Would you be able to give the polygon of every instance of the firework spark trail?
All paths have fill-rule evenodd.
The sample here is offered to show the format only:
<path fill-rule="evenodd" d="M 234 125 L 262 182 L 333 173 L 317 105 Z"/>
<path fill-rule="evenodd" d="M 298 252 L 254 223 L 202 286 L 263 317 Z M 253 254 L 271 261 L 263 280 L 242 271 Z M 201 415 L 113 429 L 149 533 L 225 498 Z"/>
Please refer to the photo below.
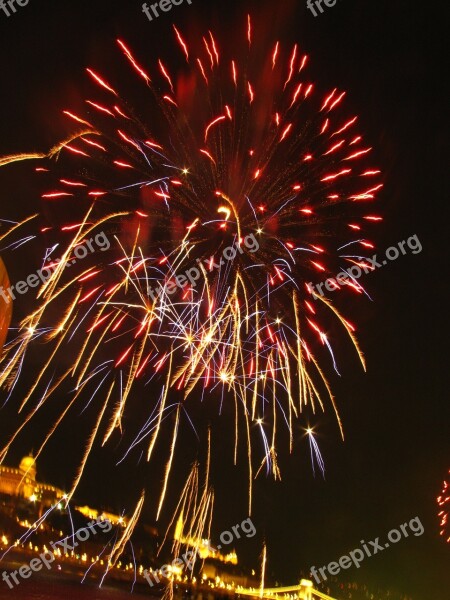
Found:
<path fill-rule="evenodd" d="M 115 542 L 108 557 L 108 562 L 106 570 L 102 577 L 100 585 L 101 586 L 112 568 L 114 568 L 124 551 L 126 546 L 130 541 L 131 537 L 138 522 L 143 506 L 145 499 L 145 491 L 143 491 L 137 504 L 133 514 L 129 520 L 121 536 Z"/>
<path fill-rule="evenodd" d="M 261 567 L 261 578 L 260 583 L 259 598 L 263 598 L 264 594 L 265 584 L 265 580 L 267 561 L 267 548 L 266 543 L 264 543 L 262 556 Z"/>
<path fill-rule="evenodd" d="M 315 475 L 315 470 L 314 465 L 316 462 L 321 472 L 324 479 L 325 477 L 325 467 L 323 459 L 318 445 L 314 437 L 312 429 L 308 427 L 307 432 L 309 440 L 310 447 L 311 461 L 312 466 L 314 475 Z"/>
<path fill-rule="evenodd" d="M 210 452 L 210 432 L 208 438 L 208 450 L 204 480 L 204 484 L 200 487 L 199 462 L 194 463 L 189 474 L 176 507 L 171 518 L 161 545 L 158 551 L 158 556 L 169 537 L 173 539 L 171 551 L 172 555 L 175 559 L 179 558 L 183 547 L 188 549 L 193 553 L 189 562 L 190 578 L 193 578 L 193 570 L 196 562 L 201 556 L 201 552 L 205 544 L 204 540 L 210 539 L 214 505 L 214 493 L 209 484 Z M 167 585 L 163 597 L 169 600 L 173 597 L 173 582 L 171 578 Z M 208 541 L 208 549 L 210 548 Z"/>
<path fill-rule="evenodd" d="M 106 544 L 103 548 L 98 554 L 98 555 L 94 561 L 93 559 L 93 561 L 84 574 L 82 580 L 81 578 L 81 583 L 84 583 L 90 572 L 97 564 L 99 564 L 102 559 L 103 554 L 107 552 L 108 544 Z"/>
<path fill-rule="evenodd" d="M 183 417 L 194 427 L 188 400 L 195 395 L 221 397 L 220 410 L 229 397 L 234 404 L 234 462 L 238 462 L 240 428 L 245 425 L 250 511 L 255 463 L 279 480 L 277 453 L 282 428 L 286 428 L 291 452 L 294 444 L 294 422 L 332 405 L 343 437 L 342 425 L 323 361 L 339 372 L 328 324 L 337 318 L 366 368 L 353 326 L 330 301 L 320 295 L 321 304 L 313 303 L 307 281 L 320 279 L 355 259 L 343 253 L 350 244 L 357 244 L 362 253 L 375 247 L 366 236 L 381 219 L 369 209 L 382 187 L 380 171 L 370 163 L 371 148 L 365 144 L 355 116 L 344 114 L 345 91 L 320 92 L 306 73 L 307 58 L 298 45 L 286 50 L 279 41 L 265 58 L 258 47 L 258 34 L 248 17 L 242 48 L 224 49 L 211 31 L 199 43 L 187 41 L 181 31 L 173 31 L 183 69 L 189 68 L 189 77 L 173 73 L 162 56 L 148 69 L 125 41 L 117 40 L 121 57 L 137 78 L 147 102 L 151 125 L 144 125 L 134 115 L 119 83 L 91 68 L 86 70 L 95 88 L 83 107 L 62 111 L 75 130 L 47 153 L 27 153 L 0 158 L 0 165 L 34 160 L 43 204 L 72 216 L 68 219 L 55 218 L 51 226 L 36 215 L 11 227 L 0 239 L 21 234 L 21 240 L 44 235 L 47 249 L 59 246 L 65 249 L 47 281 L 38 289 L 35 309 L 20 322 L 17 334 L 4 348 L 0 384 L 12 394 L 31 348 L 44 338 L 39 374 L 21 402 L 20 410 L 35 402 L 0 454 L 2 461 L 16 438 L 44 404 L 48 403 L 63 386 L 71 385 L 74 395 L 60 411 L 39 453 L 78 400 L 98 413 L 69 496 L 74 494 L 97 438 L 103 442 L 124 434 L 122 422 L 136 390 L 150 382 L 160 382 L 162 391 L 127 451 L 146 440 L 149 461 L 164 428 L 172 427 L 169 456 L 157 513 L 161 513 Z M 83 242 L 105 228 L 114 244 L 99 264 L 83 263 L 67 268 Z M 350 280 L 339 285 L 342 295 L 362 292 Z M 69 369 L 59 371 L 58 362 L 68 352 L 73 358 Z M 308 439 L 321 470 L 323 462 L 313 436 Z M 252 68 L 246 62 L 255 52 L 259 59 Z M 38 222 L 41 231 L 30 230 Z"/>
<path fill-rule="evenodd" d="M 17 541 L 17 542 L 8 548 L 0 557 L 0 563 L 10 551 L 18 545 L 23 544 L 38 530 L 41 525 L 48 517 L 59 505 L 59 503 L 66 499 L 68 497 L 64 496 L 61 499 L 45 511 L 42 516 L 37 519 L 26 531 Z"/>
<path fill-rule="evenodd" d="M 202 540 L 210 539 L 212 521 L 214 505 L 214 492 L 208 484 L 209 480 L 209 455 L 208 457 L 204 484 L 200 487 L 199 463 L 194 463 L 181 494 L 180 499 L 169 524 L 159 551 L 160 552 L 169 536 L 173 536 L 172 553 L 177 558 L 183 546 L 191 549 L 194 554 L 193 565 L 200 554 Z M 172 530 L 175 523 L 176 525 L 174 536 Z"/>
<path fill-rule="evenodd" d="M 437 498 L 437 502 L 439 509 L 438 515 L 439 519 L 440 534 L 444 539 L 448 543 L 450 543 L 450 533 L 448 529 L 449 525 L 449 517 L 448 519 L 450 500 L 450 479 L 449 477 L 443 482 L 443 486 L 440 494 Z M 450 476 L 450 468 L 447 475 Z"/>

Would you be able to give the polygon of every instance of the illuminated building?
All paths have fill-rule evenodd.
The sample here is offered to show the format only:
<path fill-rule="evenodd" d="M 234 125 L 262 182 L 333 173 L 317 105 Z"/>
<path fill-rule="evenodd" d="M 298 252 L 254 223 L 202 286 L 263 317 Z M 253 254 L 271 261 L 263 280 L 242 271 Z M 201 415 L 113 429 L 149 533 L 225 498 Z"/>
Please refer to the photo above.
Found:
<path fill-rule="evenodd" d="M 76 506 L 75 509 L 88 519 L 95 520 L 99 518 L 103 520 L 108 520 L 114 525 L 120 525 L 126 527 L 128 523 L 127 519 L 125 517 L 112 513 L 105 511 L 100 511 L 96 509 L 92 508 L 88 506 Z"/>
<path fill-rule="evenodd" d="M 187 546 L 197 549 L 199 557 L 202 560 L 211 559 L 219 561 L 223 563 L 228 563 L 234 565 L 238 565 L 238 558 L 236 553 L 233 549 L 229 554 L 224 555 L 216 549 L 211 546 L 210 540 L 193 538 L 189 536 L 184 535 L 183 530 L 184 529 L 183 514 L 181 514 L 177 522 L 174 537 L 174 539 Z"/>
<path fill-rule="evenodd" d="M 37 471 L 35 459 L 31 456 L 26 456 L 21 461 L 19 468 L 16 468 L 0 465 L 0 494 L 6 495 L 17 499 L 25 499 L 44 507 L 49 507 L 53 506 L 62 500 L 66 495 L 64 491 L 52 485 L 37 481 Z M 76 506 L 75 509 L 89 519 L 109 519 L 113 525 L 121 525 L 125 527 L 127 525 L 127 521 L 125 517 L 108 512 L 102 511 L 86 506 Z"/>
<path fill-rule="evenodd" d="M 0 494 L 9 496 L 20 499 L 20 498 L 27 499 L 33 502 L 37 502 L 43 506 L 49 507 L 53 505 L 63 498 L 66 493 L 54 486 L 36 481 L 37 472 L 35 459 L 31 456 L 27 456 L 22 459 L 18 468 L 11 467 L 0 465 Z"/>

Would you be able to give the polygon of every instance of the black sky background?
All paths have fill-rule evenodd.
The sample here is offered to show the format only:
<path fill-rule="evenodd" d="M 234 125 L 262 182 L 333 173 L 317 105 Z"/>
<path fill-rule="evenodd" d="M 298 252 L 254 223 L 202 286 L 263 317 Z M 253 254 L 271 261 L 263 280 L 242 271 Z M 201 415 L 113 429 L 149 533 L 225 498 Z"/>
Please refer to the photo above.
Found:
<path fill-rule="evenodd" d="M 448 388 L 448 357 L 446 329 L 448 322 L 448 192 L 444 171 L 446 143 L 444 41 L 439 25 L 443 17 L 445 3 L 421 4 L 398 1 L 338 0 L 337 5 L 315 19 L 302 2 L 234 2 L 193 0 L 192 7 L 185 3 L 150 23 L 142 13 L 140 1 L 33 1 L 9 19 L 0 13 L 1 90 L 0 101 L 0 155 L 47 149 L 61 137 L 63 119 L 58 116 L 87 85 L 83 71 L 85 66 L 116 62 L 115 39 L 119 34 L 151 62 L 172 48 L 172 23 L 189 30 L 208 28 L 222 32 L 222 44 L 240 34 L 248 10 L 266 20 L 288 41 L 296 39 L 311 57 L 310 73 L 325 86 L 347 89 L 350 107 L 358 114 L 386 178 L 380 209 L 386 218 L 376 237 L 379 252 L 417 233 L 424 252 L 405 256 L 368 276 L 364 283 L 374 301 L 359 299 L 347 310 L 358 324 L 359 338 L 368 362 L 368 374 L 362 373 L 353 356 L 342 356 L 343 378 L 333 384 L 347 436 L 342 444 L 331 413 L 321 418 L 318 439 L 326 464 L 326 480 L 312 476 L 306 444 L 298 444 L 292 457 L 282 456 L 283 478 L 281 485 L 259 480 L 255 488 L 257 537 L 236 547 L 246 564 L 257 565 L 263 538 L 268 544 L 270 574 L 280 582 L 293 583 L 313 565 L 322 566 L 359 546 L 361 539 L 385 538 L 388 531 L 418 515 L 426 528 L 423 537 L 410 537 L 344 574 L 350 579 L 403 590 L 417 600 L 444 600 L 450 598 L 449 547 L 439 539 L 435 500 L 450 463 Z M 116 510 L 136 502 L 142 481 L 157 496 L 161 474 L 136 465 L 136 456 L 116 470 L 113 447 L 105 450 L 91 462 L 78 494 L 88 503 L 106 502 Z M 40 477 L 67 488 L 78 459 L 76 440 L 87 424 L 82 421 L 55 437 L 39 466 Z M 243 493 L 247 476 L 224 460 L 217 485 L 216 535 L 246 517 Z M 25 169 L 15 165 L 0 172 L 0 218 L 16 218 L 37 209 L 32 183 L 24 178 Z M 37 442 L 43 429 L 38 420 L 28 437 L 22 437 L 7 462 L 15 462 Z M 3 255 L 13 282 L 30 269 L 11 254 Z M 11 409 L 0 411 L 0 442 L 5 442 L 14 422 Z"/>

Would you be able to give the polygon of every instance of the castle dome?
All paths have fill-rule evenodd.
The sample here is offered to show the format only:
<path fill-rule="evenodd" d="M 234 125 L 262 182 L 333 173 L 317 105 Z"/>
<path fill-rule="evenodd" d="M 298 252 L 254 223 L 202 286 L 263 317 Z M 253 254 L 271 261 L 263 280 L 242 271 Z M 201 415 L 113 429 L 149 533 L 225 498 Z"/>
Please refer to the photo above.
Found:
<path fill-rule="evenodd" d="M 21 460 L 19 468 L 21 472 L 34 480 L 36 479 L 36 473 L 37 471 L 35 459 L 31 456 L 26 456 Z"/>

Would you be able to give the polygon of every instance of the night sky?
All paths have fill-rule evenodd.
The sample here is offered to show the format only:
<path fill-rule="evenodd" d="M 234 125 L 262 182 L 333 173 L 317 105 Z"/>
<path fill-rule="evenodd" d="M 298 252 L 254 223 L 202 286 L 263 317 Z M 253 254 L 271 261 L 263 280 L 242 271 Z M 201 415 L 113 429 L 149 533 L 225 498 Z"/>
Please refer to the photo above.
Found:
<path fill-rule="evenodd" d="M 378 210 L 385 217 L 375 236 L 378 252 L 417 234 L 424 250 L 415 256 L 411 252 L 365 278 L 364 284 L 372 299 L 358 298 L 347 309 L 358 326 L 359 339 L 369 366 L 365 375 L 350 352 L 344 349 L 341 354 L 342 378 L 331 380 L 345 429 L 345 442 L 340 441 L 338 428 L 331 411 L 320 418 L 317 436 L 326 465 L 326 481 L 311 472 L 307 443 L 297 443 L 292 456 L 280 454 L 283 481 L 276 484 L 261 477 L 255 485 L 255 524 L 258 535 L 236 548 L 245 565 L 257 566 L 263 539 L 267 541 L 270 576 L 281 583 L 293 583 L 309 572 L 310 565 L 323 566 L 360 545 L 360 541 L 386 537 L 388 531 L 418 515 L 426 529 L 422 537 L 410 537 L 345 573 L 346 578 L 408 592 L 415 600 L 450 599 L 449 548 L 438 535 L 436 497 L 450 464 L 450 437 L 447 376 L 448 270 L 443 259 L 448 247 L 448 189 L 444 184 L 444 153 L 448 135 L 445 127 L 444 46 L 439 27 L 445 4 L 356 0 L 340 0 L 315 19 L 302 0 L 245 1 L 193 0 L 191 7 L 185 2 L 151 22 L 144 17 L 139 0 L 32 1 L 9 18 L 0 12 L 1 87 L 0 104 L 0 155 L 46 150 L 64 135 L 62 112 L 90 86 L 84 74 L 85 65 L 111 65 L 118 57 L 114 39 L 122 37 L 151 63 L 172 49 L 172 23 L 188 31 L 214 30 L 223 43 L 240 34 L 248 11 L 267 21 L 269 31 L 289 43 L 295 39 L 311 57 L 310 70 L 313 80 L 348 91 L 347 105 L 359 116 L 385 178 Z M 138 463 L 139 453 L 116 469 L 114 445 L 94 455 L 77 493 L 86 503 L 107 505 L 116 511 L 134 505 L 143 484 L 157 498 L 162 472 Z M 89 433 L 87 418 L 81 418 L 57 434 L 38 465 L 40 478 L 67 488 L 80 457 L 75 440 Z M 218 452 L 212 461 L 223 461 L 215 486 L 217 501 L 214 529 L 216 535 L 247 517 L 245 497 L 246 475 Z M 40 199 L 22 164 L 0 169 L 1 219 L 16 219 L 40 208 Z M 27 436 L 21 436 L 6 462 L 13 463 L 38 445 L 46 426 L 39 418 Z M 31 271 L 25 253 L 2 253 L 13 283 Z M 0 412 L 0 440 L 2 447 L 18 421 L 10 404 Z M 187 434 L 187 449 L 177 468 L 181 473 L 192 458 Z M 198 419 L 221 428 L 221 419 L 213 412 Z M 15 320 L 24 315 L 28 303 L 22 299 L 15 308 Z M 34 380 L 32 370 L 23 373 L 25 382 Z"/>

